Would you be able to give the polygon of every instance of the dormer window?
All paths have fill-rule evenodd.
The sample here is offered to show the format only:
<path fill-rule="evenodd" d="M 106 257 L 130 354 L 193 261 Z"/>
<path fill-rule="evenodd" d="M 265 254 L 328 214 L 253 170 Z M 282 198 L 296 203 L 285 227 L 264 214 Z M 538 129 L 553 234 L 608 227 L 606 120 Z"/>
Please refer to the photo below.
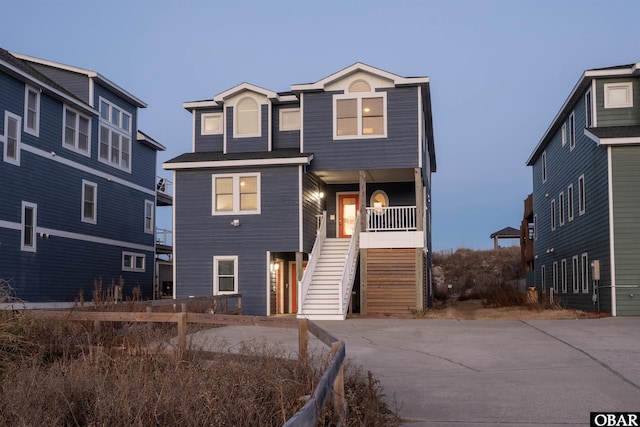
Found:
<path fill-rule="evenodd" d="M 386 92 L 374 92 L 368 82 L 361 80 L 355 80 L 348 88 L 347 93 L 334 96 L 334 139 L 380 138 L 386 136 Z"/>
<path fill-rule="evenodd" d="M 235 108 L 235 133 L 234 137 L 257 137 L 261 135 L 260 128 L 260 106 L 253 98 L 245 97 L 240 99 Z"/>

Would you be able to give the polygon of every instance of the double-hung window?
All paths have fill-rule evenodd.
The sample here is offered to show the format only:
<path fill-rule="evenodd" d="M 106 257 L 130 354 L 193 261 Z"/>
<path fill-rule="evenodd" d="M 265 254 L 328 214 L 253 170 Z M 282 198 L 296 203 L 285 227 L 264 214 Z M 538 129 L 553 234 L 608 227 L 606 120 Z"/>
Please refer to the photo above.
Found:
<path fill-rule="evenodd" d="M 582 292 L 584 293 L 588 293 L 589 284 L 588 281 L 588 273 L 589 269 L 588 258 L 588 253 L 582 253 L 581 256 L 581 278 Z"/>
<path fill-rule="evenodd" d="M 25 119 L 24 124 L 24 130 L 25 132 L 37 137 L 39 136 L 40 108 L 40 91 L 29 86 L 25 86 L 25 98 L 24 115 Z"/>
<path fill-rule="evenodd" d="M 63 146 L 88 156 L 90 155 L 90 119 L 65 106 L 64 111 L 64 127 Z"/>
<path fill-rule="evenodd" d="M 334 123 L 334 139 L 377 138 L 387 137 L 387 103 L 386 92 L 373 92 L 368 83 L 358 80 L 350 85 L 347 93 L 333 96 Z"/>
<path fill-rule="evenodd" d="M 37 216 L 37 204 L 22 201 L 21 228 L 21 251 L 36 252 L 36 238 Z"/>
<path fill-rule="evenodd" d="M 565 224 L 565 196 L 564 192 L 560 192 L 558 201 L 559 207 L 559 221 L 561 227 Z"/>
<path fill-rule="evenodd" d="M 144 232 L 152 234 L 154 233 L 154 202 L 149 200 L 145 200 L 145 204 L 144 213 L 145 216 L 144 221 Z"/>
<path fill-rule="evenodd" d="M 122 271 L 145 272 L 145 264 L 146 258 L 145 254 L 128 252 L 122 252 Z"/>
<path fill-rule="evenodd" d="M 5 110 L 4 131 L 4 141 L 3 158 L 5 162 L 19 166 L 20 165 L 21 123 L 21 117 Z"/>
<path fill-rule="evenodd" d="M 99 143 L 99 159 L 103 162 L 127 171 L 131 171 L 132 128 L 132 116 L 127 112 L 118 106 L 104 99 L 100 98 L 100 120 Z"/>
<path fill-rule="evenodd" d="M 551 227 L 551 229 L 552 231 L 556 229 L 556 203 L 555 199 L 551 201 L 550 217 Z"/>
<path fill-rule="evenodd" d="M 583 215 L 586 211 L 586 207 L 585 186 L 585 180 L 584 175 L 579 176 L 578 185 L 578 201 L 579 215 Z"/>
<path fill-rule="evenodd" d="M 580 288 L 580 277 L 579 260 L 577 255 L 572 257 L 572 269 L 573 289 L 573 293 L 578 293 Z"/>
<path fill-rule="evenodd" d="M 260 173 L 247 173 L 245 174 L 234 174 L 212 175 L 212 215 L 247 214 L 260 214 Z"/>
<path fill-rule="evenodd" d="M 82 180 L 82 216 L 81 221 L 92 224 L 97 224 L 97 184 L 88 181 Z"/>
<path fill-rule="evenodd" d="M 570 151 L 572 151 L 575 147 L 576 143 L 575 124 L 575 114 L 573 111 L 569 117 L 569 139 Z"/>
<path fill-rule="evenodd" d="M 572 221 L 574 218 L 574 203 L 573 184 L 570 184 L 567 189 L 567 199 L 568 221 Z"/>
<path fill-rule="evenodd" d="M 567 264 L 566 259 L 562 259 L 561 262 L 561 281 L 562 291 L 563 293 L 567 293 Z"/>
<path fill-rule="evenodd" d="M 238 294 L 238 256 L 213 256 L 213 295 L 230 294 Z"/>

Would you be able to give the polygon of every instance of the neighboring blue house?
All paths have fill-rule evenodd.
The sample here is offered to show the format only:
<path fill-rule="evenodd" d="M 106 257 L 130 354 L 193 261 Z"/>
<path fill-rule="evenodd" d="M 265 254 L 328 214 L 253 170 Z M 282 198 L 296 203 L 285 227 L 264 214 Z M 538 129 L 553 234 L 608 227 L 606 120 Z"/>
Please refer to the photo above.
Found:
<path fill-rule="evenodd" d="M 296 313 L 300 317 L 323 319 L 344 319 L 350 306 L 361 313 L 391 313 L 425 309 L 431 298 L 431 173 L 436 170 L 428 77 L 402 77 L 358 62 L 315 83 L 292 85 L 290 91 L 277 93 L 246 82 L 216 95 L 214 99 L 184 103 L 194 120 L 191 151 L 165 163 L 163 168 L 174 171 L 174 297 L 235 293 L 241 293 L 245 313 L 258 315 Z"/>
<path fill-rule="evenodd" d="M 123 278 L 125 297 L 130 296 L 133 288 L 139 285 L 143 298 L 153 297 L 155 243 L 156 155 L 164 147 L 137 129 L 138 109 L 146 107 L 145 103 L 96 72 L 14 53 L 0 49 L 0 144 L 2 148 L 0 166 L 1 189 L 0 220 L 0 278 L 8 280 L 18 298 L 31 303 L 71 302 L 83 293 L 85 300 L 91 300 L 95 281 L 101 279 L 104 287 Z"/>
<path fill-rule="evenodd" d="M 526 163 L 533 168 L 533 212 L 535 251 L 535 285 L 544 293 L 552 292 L 560 301 L 568 306 L 585 310 L 601 310 L 615 315 L 640 315 L 640 79 L 640 63 L 585 71 Z"/>

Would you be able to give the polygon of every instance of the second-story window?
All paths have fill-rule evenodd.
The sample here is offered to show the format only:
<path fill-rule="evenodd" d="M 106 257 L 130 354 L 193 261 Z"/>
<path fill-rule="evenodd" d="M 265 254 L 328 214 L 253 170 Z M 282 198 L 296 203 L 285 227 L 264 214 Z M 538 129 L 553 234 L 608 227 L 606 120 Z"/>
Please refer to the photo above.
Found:
<path fill-rule="evenodd" d="M 547 178 L 547 161 L 546 152 L 545 150 L 542 154 L 541 161 L 541 173 L 542 183 L 546 182 Z"/>
<path fill-rule="evenodd" d="M 26 85 L 25 90 L 25 110 L 24 115 L 25 119 L 24 124 L 24 130 L 25 132 L 35 136 L 39 136 L 40 108 L 40 91 Z"/>
<path fill-rule="evenodd" d="M 20 165 L 21 123 L 21 117 L 7 111 L 5 112 L 4 131 L 4 142 L 3 157 L 4 161 L 18 166 Z"/>
<path fill-rule="evenodd" d="M 223 133 L 223 113 L 202 113 L 201 116 L 201 135 L 214 135 Z"/>
<path fill-rule="evenodd" d="M 238 102 L 235 107 L 235 133 L 234 137 L 256 137 L 261 135 L 260 128 L 260 105 L 253 98 L 245 97 Z"/>
<path fill-rule="evenodd" d="M 586 92 L 585 97 L 585 127 L 588 128 L 592 127 L 593 116 L 592 111 L 592 102 L 591 91 L 590 89 Z"/>
<path fill-rule="evenodd" d="M 575 125 L 575 114 L 576 113 L 572 112 L 569 118 L 569 140 L 570 150 L 574 150 L 576 142 Z"/>
<path fill-rule="evenodd" d="M 376 92 L 372 91 L 368 83 L 360 80 L 354 82 L 350 85 L 347 93 L 334 96 L 334 139 L 371 138 L 375 138 L 386 137 L 387 126 L 386 125 L 386 92 Z"/>
<path fill-rule="evenodd" d="M 64 128 L 63 145 L 66 147 L 85 155 L 90 155 L 90 119 L 82 115 L 67 107 L 64 107 L 64 122 L 63 126 Z"/>
<path fill-rule="evenodd" d="M 145 217 L 144 222 L 144 229 L 145 233 L 154 233 L 154 202 L 149 200 L 145 200 L 145 209 L 144 213 Z"/>
<path fill-rule="evenodd" d="M 96 224 L 97 220 L 97 184 L 88 181 L 82 180 L 82 216 L 81 221 L 92 224 Z"/>
<path fill-rule="evenodd" d="M 212 182 L 213 193 L 212 198 L 212 214 L 217 215 L 240 214 L 260 214 L 260 173 L 245 173 L 247 174 L 212 175 Z"/>
<path fill-rule="evenodd" d="M 100 105 L 99 159 L 103 162 L 127 171 L 131 169 L 131 131 L 132 118 L 130 114 L 114 104 L 101 98 Z"/>

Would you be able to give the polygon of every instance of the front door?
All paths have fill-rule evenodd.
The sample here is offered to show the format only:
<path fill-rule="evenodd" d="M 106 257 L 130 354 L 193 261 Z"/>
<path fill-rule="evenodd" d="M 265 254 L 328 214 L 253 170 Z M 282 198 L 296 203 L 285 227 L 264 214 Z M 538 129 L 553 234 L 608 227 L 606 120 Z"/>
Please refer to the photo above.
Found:
<path fill-rule="evenodd" d="M 350 238 L 352 235 L 356 225 L 356 218 L 359 208 L 359 197 L 358 193 L 352 193 L 350 194 L 338 194 L 338 236 L 341 238 Z"/>

